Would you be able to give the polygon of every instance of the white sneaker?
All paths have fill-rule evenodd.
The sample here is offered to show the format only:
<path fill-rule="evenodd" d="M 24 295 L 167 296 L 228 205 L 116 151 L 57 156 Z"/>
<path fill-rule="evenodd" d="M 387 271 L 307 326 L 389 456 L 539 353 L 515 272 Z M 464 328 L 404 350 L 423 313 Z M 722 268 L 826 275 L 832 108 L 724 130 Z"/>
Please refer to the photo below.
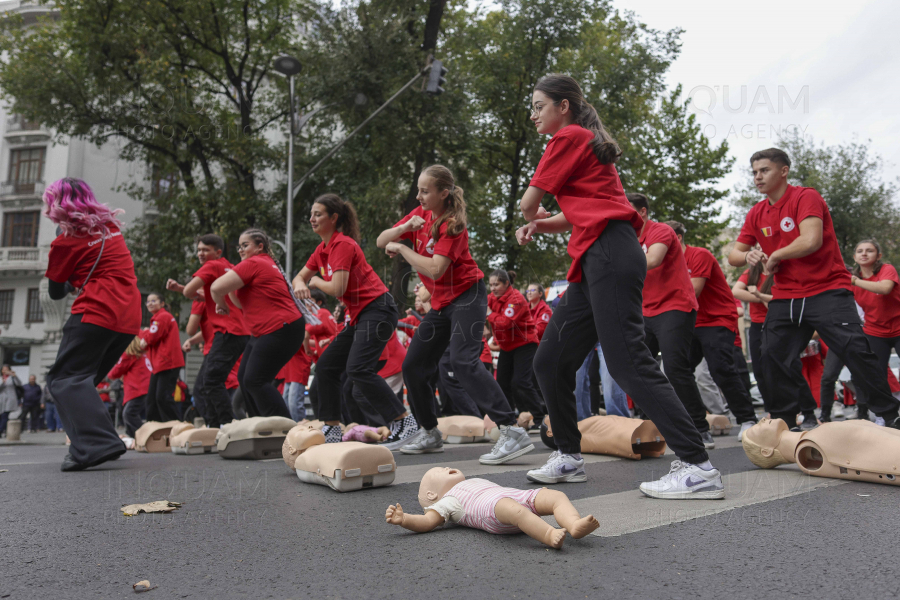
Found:
<path fill-rule="evenodd" d="M 875 424 L 882 427 L 885 427 L 886 423 L 884 418 L 879 416 L 875 418 Z"/>
<path fill-rule="evenodd" d="M 551 484 L 565 482 L 586 482 L 586 477 L 583 459 L 577 459 L 571 455 L 555 451 L 549 455 L 546 465 L 538 469 L 528 471 L 526 475 L 527 479 L 534 482 Z"/>
<path fill-rule="evenodd" d="M 758 423 L 752 421 L 748 421 L 741 424 L 741 428 L 738 434 L 737 439 L 740 443 L 742 441 L 743 433 Z"/>
<path fill-rule="evenodd" d="M 534 450 L 534 446 L 531 442 L 530 437 L 526 431 L 522 428 L 517 426 L 508 426 L 500 425 L 500 436 L 490 453 L 482 455 L 479 459 L 480 464 L 493 465 L 497 465 L 507 462 L 530 452 Z"/>
<path fill-rule="evenodd" d="M 725 491 L 719 471 L 715 469 L 707 471 L 693 464 L 683 463 L 679 460 L 674 460 L 671 465 L 670 472 L 657 481 L 642 483 L 639 490 L 649 497 L 663 499 L 725 499 Z"/>

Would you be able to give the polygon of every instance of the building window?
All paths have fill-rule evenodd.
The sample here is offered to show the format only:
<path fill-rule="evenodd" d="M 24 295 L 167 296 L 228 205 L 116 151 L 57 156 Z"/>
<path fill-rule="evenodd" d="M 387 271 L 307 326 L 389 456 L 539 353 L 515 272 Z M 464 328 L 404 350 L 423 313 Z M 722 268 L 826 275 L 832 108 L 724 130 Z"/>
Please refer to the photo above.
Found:
<path fill-rule="evenodd" d="M 35 183 L 40 182 L 42 177 L 42 170 L 44 159 L 44 148 L 29 148 L 27 149 L 18 149 L 11 152 L 10 174 L 9 181 L 15 193 L 33 193 L 35 189 Z"/>
<path fill-rule="evenodd" d="M 15 290 L 0 290 L 0 324 L 9 325 L 12 321 L 13 305 Z"/>
<path fill-rule="evenodd" d="M 40 297 L 39 289 L 35 288 L 28 289 L 28 299 L 26 315 L 26 323 L 40 323 L 44 320 L 42 307 Z"/>
<path fill-rule="evenodd" d="M 39 211 L 26 212 L 6 213 L 3 220 L 3 247 L 37 247 L 40 215 Z"/>

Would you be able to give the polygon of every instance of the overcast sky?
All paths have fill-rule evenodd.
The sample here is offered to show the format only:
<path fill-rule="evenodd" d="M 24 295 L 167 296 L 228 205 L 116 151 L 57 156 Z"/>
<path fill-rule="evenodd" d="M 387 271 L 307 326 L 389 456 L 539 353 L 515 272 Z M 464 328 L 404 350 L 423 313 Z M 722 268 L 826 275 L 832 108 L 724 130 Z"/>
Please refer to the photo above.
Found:
<path fill-rule="evenodd" d="M 666 0 L 613 0 L 617 9 L 634 11 L 642 22 L 655 29 L 684 28 L 682 52 L 667 75 L 670 88 L 682 83 L 685 100 L 689 97 L 707 136 L 715 142 L 728 141 L 731 154 L 737 159 L 731 176 L 723 184 L 728 189 L 741 180 L 740 170 L 748 168 L 748 160 L 753 151 L 774 146 L 779 129 L 798 130 L 828 145 L 871 140 L 871 148 L 886 160 L 885 179 L 894 180 L 900 175 L 900 37 L 900 1 L 876 0 L 837 3 L 812 0 L 785 0 L 772 4 L 694 0 L 688 4 Z M 742 109 L 742 86 L 747 96 Z"/>

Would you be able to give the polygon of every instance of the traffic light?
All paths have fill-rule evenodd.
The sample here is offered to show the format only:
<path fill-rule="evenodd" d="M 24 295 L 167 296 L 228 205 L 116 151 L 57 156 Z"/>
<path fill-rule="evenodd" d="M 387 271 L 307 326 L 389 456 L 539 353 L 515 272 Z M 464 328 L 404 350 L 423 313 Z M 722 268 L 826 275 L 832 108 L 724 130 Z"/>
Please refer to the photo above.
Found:
<path fill-rule="evenodd" d="M 439 95 L 445 91 L 441 86 L 447 82 L 444 76 L 448 72 L 447 68 L 443 67 L 442 61 L 438 60 L 433 60 L 430 69 L 428 82 L 426 88 L 426 93 L 433 95 Z"/>

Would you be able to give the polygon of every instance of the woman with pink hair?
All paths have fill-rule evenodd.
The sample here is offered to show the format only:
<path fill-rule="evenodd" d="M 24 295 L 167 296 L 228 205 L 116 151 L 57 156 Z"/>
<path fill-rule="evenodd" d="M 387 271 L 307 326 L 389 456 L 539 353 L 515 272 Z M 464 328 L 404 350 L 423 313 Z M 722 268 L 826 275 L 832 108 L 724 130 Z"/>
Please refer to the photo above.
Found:
<path fill-rule="evenodd" d="M 61 471 L 79 471 L 117 458 L 126 451 L 96 390 L 96 386 L 112 368 L 139 330 L 141 320 L 140 297 L 132 259 L 121 233 L 121 224 L 117 217 L 121 210 L 113 210 L 97 201 L 90 187 L 81 179 L 65 178 L 52 183 L 43 194 L 44 215 L 59 226 L 59 235 L 51 244 L 46 275 L 49 281 L 49 296 L 56 300 L 64 298 L 68 292 L 77 296 L 65 327 L 55 363 L 48 373 L 47 382 L 65 430 L 71 441 L 70 451 L 63 460 Z"/>

